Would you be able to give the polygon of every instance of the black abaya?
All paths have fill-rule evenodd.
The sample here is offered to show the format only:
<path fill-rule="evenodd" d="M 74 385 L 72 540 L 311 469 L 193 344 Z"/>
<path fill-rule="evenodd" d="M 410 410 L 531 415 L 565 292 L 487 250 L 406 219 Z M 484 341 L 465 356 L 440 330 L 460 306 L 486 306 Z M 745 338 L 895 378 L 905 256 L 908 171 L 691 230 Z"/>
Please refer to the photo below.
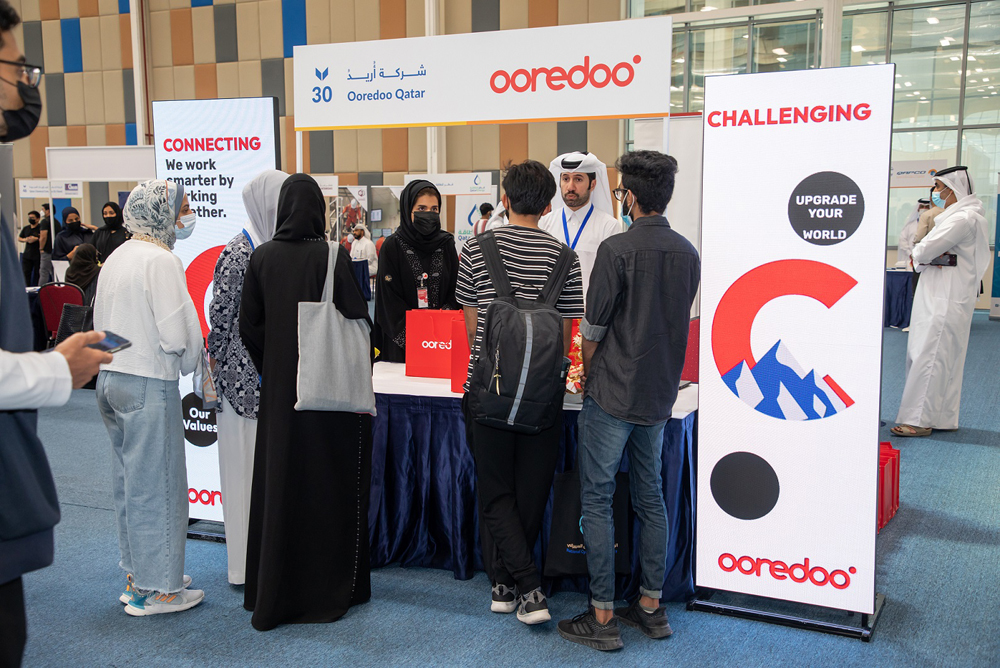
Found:
<path fill-rule="evenodd" d="M 280 624 L 332 622 L 344 615 L 349 607 L 371 598 L 368 517 L 372 441 L 370 416 L 345 413 L 294 410 L 298 356 L 297 317 L 299 301 L 320 301 L 327 270 L 328 244 L 321 238 L 325 201 L 310 177 L 295 175 L 285 182 L 279 202 L 276 237 L 255 250 L 248 265 L 241 299 L 240 335 L 262 379 L 250 512 L 244 608 L 253 611 L 252 624 L 257 630 L 269 630 Z M 360 293 L 346 249 L 336 245 L 334 304 L 347 319 L 368 318 L 367 303 Z"/>

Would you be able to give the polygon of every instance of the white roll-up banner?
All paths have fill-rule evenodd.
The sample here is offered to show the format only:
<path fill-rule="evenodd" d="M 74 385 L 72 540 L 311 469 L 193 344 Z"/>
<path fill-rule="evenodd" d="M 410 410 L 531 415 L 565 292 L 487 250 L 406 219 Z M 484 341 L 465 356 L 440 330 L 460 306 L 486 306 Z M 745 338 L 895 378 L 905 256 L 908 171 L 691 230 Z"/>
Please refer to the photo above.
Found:
<path fill-rule="evenodd" d="M 200 318 L 203 335 L 207 336 L 209 329 L 207 315 L 212 296 L 211 286 L 218 257 L 228 242 L 241 232 L 247 221 L 242 198 L 243 187 L 260 172 L 279 168 L 277 98 L 257 98 L 172 101 L 153 102 L 157 178 L 182 182 L 192 210 L 197 214 L 196 226 L 189 237 L 177 240 L 174 251 L 185 265 L 188 288 Z M 190 375 L 180 381 L 185 433 L 190 512 L 192 518 L 222 521 L 222 496 L 220 491 L 215 410 L 203 410 L 202 402 L 194 395 Z"/>
<path fill-rule="evenodd" d="M 652 17 L 636 20 L 373 41 L 296 46 L 294 52 L 295 129 L 299 131 L 354 128 L 464 125 L 563 120 L 660 117 L 669 115 L 672 21 L 670 17 Z"/>
<path fill-rule="evenodd" d="M 697 502 L 697 586 L 865 613 L 874 612 L 884 271 L 893 101 L 894 65 L 712 77 L 706 78 L 704 124 L 701 368 Z"/>

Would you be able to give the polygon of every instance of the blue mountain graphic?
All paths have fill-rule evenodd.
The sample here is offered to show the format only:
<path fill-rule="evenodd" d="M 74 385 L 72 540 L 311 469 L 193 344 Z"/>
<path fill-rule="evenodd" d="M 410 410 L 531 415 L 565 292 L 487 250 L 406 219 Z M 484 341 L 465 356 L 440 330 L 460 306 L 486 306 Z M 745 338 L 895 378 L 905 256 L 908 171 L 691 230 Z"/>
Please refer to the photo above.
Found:
<path fill-rule="evenodd" d="M 754 394 L 740 398 L 748 403 L 760 396 L 764 397 L 752 405 L 757 411 L 779 419 L 819 419 L 836 414 L 836 409 L 825 391 L 817 385 L 815 369 L 800 376 L 801 370 L 791 353 L 779 340 L 748 373 L 752 376 L 738 383 L 748 369 L 747 362 L 742 362 L 723 375 L 722 379 L 735 395 L 740 396 L 739 386 L 743 386 L 744 394 Z M 786 416 L 779 403 L 779 396 L 783 387 L 804 415 L 794 415 Z M 816 411 L 815 398 L 819 399 L 825 409 L 823 415 Z M 754 385 L 760 394 L 752 392 Z M 791 407 L 786 403 L 786 410 Z M 787 362 L 779 361 L 779 357 Z"/>

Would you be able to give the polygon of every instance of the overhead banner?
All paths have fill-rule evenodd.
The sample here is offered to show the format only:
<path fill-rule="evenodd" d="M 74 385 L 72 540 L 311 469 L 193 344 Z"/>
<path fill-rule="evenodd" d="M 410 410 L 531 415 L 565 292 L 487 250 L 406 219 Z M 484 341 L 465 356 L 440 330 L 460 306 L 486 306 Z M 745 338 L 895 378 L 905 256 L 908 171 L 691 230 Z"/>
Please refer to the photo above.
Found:
<path fill-rule="evenodd" d="M 933 185 L 933 178 L 937 171 L 945 168 L 949 165 L 947 160 L 940 159 L 938 160 L 896 161 L 891 164 L 890 171 L 891 175 L 890 182 L 890 188 L 921 188 L 929 190 Z"/>
<path fill-rule="evenodd" d="M 278 168 L 280 161 L 276 140 L 278 133 L 277 98 L 255 98 L 153 102 L 157 177 L 182 183 L 191 208 L 197 215 L 196 227 L 187 238 L 177 240 L 174 250 L 185 266 L 188 288 L 200 318 L 203 335 L 207 336 L 209 329 L 207 314 L 212 295 L 210 288 L 217 259 L 226 244 L 244 228 L 247 218 L 242 198 L 243 187 L 261 172 Z M 222 521 L 222 500 L 219 481 L 216 419 L 214 410 L 204 409 L 192 390 L 191 377 L 181 379 L 182 405 L 185 431 L 190 510 L 191 518 Z"/>
<path fill-rule="evenodd" d="M 669 114 L 672 21 L 670 17 L 652 17 L 635 20 L 386 40 L 300 46 L 294 48 L 295 129 L 299 131 L 358 128 L 462 125 L 585 119 L 663 117 Z"/>
<path fill-rule="evenodd" d="M 878 452 L 885 248 L 893 94 L 894 65 L 707 77 L 705 90 L 702 254 L 703 258 L 696 569 L 698 586 L 865 613 L 874 612 Z"/>

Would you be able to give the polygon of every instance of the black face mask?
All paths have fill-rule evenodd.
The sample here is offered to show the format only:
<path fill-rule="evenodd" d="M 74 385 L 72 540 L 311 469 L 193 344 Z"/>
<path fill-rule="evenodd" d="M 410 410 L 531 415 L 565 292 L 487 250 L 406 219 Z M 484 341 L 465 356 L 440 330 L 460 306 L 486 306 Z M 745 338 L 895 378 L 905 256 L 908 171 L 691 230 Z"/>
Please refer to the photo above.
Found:
<path fill-rule="evenodd" d="M 70 232 L 76 233 L 80 231 L 81 227 L 81 223 L 79 221 L 74 223 L 66 223 L 66 227 Z"/>
<path fill-rule="evenodd" d="M 3 110 L 3 117 L 7 127 L 7 132 L 3 141 L 11 142 L 29 136 L 34 130 L 38 124 L 42 109 L 40 93 L 37 88 L 33 88 L 24 83 L 19 81 L 16 86 L 24 105 L 20 110 Z"/>
<path fill-rule="evenodd" d="M 111 229 L 116 229 L 119 227 L 118 218 L 114 216 L 110 217 L 104 217 L 105 226 Z"/>
<path fill-rule="evenodd" d="M 428 236 L 441 229 L 440 218 L 439 213 L 426 211 L 412 213 L 413 224 L 416 231 L 423 236 Z"/>

